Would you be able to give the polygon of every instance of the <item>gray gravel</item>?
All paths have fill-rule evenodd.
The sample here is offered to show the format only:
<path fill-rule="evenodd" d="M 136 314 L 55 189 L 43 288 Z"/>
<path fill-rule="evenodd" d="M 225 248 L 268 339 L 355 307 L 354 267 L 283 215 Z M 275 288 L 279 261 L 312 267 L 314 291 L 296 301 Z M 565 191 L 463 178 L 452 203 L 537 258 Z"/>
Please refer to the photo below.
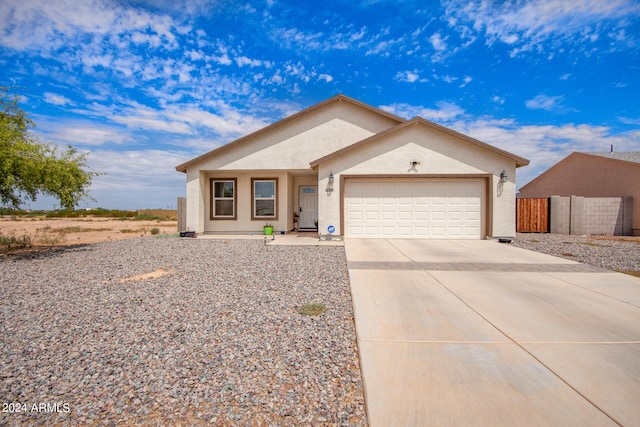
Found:
<path fill-rule="evenodd" d="M 2 404 L 1 425 L 367 425 L 345 256 L 343 247 L 265 246 L 261 241 L 160 238 L 147 237 L 57 250 L 32 256 L 7 256 L 0 258 L 0 337 L 0 400 Z M 296 310 L 305 303 L 325 303 L 328 312 L 318 316 L 302 316 Z M 173 270 L 169 275 L 145 280 L 120 282 L 126 278 L 160 269 Z"/>
<path fill-rule="evenodd" d="M 519 233 L 512 245 L 523 248 L 568 259 L 614 271 L 640 271 L 640 239 L 623 240 L 619 238 L 600 238 L 572 235 L 550 234 Z"/>

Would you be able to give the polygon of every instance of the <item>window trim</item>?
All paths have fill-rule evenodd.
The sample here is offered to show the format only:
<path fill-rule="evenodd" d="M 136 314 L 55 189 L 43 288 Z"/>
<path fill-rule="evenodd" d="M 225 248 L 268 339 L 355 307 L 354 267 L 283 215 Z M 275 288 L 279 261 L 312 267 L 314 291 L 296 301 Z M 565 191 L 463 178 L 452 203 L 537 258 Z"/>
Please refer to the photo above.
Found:
<path fill-rule="evenodd" d="M 210 178 L 210 220 L 237 220 L 237 178 Z M 216 216 L 214 206 L 216 200 L 229 200 L 232 198 L 215 198 L 215 182 L 233 182 L 233 216 Z"/>
<path fill-rule="evenodd" d="M 255 221 L 260 220 L 267 220 L 278 221 L 278 204 L 279 200 L 278 179 L 277 177 L 273 178 L 251 178 L 251 220 Z M 274 200 L 274 216 L 256 216 L 255 213 L 256 204 L 255 191 L 255 182 L 270 181 L 274 182 L 274 189 L 275 193 L 273 199 L 269 198 L 270 199 L 263 198 L 259 200 Z"/>

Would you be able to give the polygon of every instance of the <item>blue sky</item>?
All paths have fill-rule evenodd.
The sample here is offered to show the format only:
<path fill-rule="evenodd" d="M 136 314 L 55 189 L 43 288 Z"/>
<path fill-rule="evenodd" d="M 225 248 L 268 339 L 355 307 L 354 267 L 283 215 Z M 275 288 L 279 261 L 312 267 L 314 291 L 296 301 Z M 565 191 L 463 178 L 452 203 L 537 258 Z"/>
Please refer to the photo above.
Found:
<path fill-rule="evenodd" d="M 41 140 L 90 152 L 87 163 L 94 171 L 106 173 L 93 181 L 90 200 L 82 205 L 132 209 L 176 207 L 176 197 L 184 195 L 185 176 L 173 168 L 178 164 L 328 98 L 341 93 L 406 118 L 420 116 L 532 160 L 529 166 L 518 169 L 517 186 L 521 186 L 573 151 L 608 151 L 612 143 L 617 151 L 640 151 L 640 2 L 631 0 L 430 1 L 368 0 L 238 2 L 223 0 L 3 0 L 0 15 L 0 85 L 20 87 L 24 107 L 38 125 L 35 131 Z M 50 209 L 55 202 L 43 197 L 29 207 Z"/>

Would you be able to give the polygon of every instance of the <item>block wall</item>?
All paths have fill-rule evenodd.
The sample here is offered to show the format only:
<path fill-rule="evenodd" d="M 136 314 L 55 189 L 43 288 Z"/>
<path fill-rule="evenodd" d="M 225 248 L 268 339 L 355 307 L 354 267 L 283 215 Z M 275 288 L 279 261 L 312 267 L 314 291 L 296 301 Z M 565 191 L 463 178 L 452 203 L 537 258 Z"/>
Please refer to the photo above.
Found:
<path fill-rule="evenodd" d="M 632 217 L 633 197 L 594 198 L 578 196 L 563 197 L 557 196 L 551 196 L 550 203 L 550 232 L 558 234 L 591 235 L 632 235 Z"/>

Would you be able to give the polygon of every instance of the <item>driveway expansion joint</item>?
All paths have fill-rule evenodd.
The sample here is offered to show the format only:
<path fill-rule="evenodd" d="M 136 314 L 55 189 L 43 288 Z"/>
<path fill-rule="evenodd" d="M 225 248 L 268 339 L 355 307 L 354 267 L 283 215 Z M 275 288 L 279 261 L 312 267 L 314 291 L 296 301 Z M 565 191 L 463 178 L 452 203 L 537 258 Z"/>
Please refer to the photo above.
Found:
<path fill-rule="evenodd" d="M 548 263 L 537 264 L 533 263 L 465 263 L 443 262 L 420 262 L 366 261 L 348 261 L 348 268 L 356 270 L 395 270 L 404 271 L 409 270 L 430 271 L 483 271 L 506 272 L 604 272 L 614 273 L 611 271 L 597 267 L 579 263 L 573 264 L 560 263 L 556 264 Z"/>

